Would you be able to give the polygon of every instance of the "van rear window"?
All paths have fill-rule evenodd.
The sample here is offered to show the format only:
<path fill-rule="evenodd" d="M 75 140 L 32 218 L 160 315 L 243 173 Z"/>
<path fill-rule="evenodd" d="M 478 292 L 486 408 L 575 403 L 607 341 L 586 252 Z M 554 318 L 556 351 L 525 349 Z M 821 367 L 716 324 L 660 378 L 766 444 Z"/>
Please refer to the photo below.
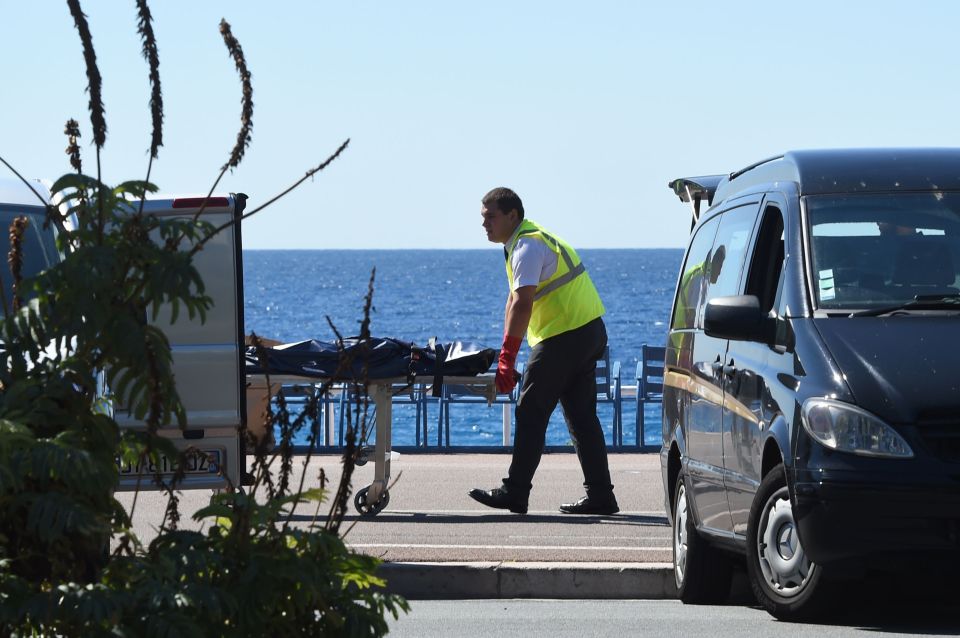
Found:
<path fill-rule="evenodd" d="M 9 238 L 9 229 L 15 218 L 21 215 L 28 217 L 28 227 L 23 236 L 22 245 L 23 261 L 21 271 L 21 278 L 32 277 L 59 261 L 53 228 L 44 228 L 44 211 L 36 207 L 13 206 L 15 207 L 0 207 L 0 224 L 5 238 Z M 8 261 L 10 247 L 8 239 L 4 242 L 3 255 L 3 262 L 0 266 L 0 282 L 2 282 L 3 296 L 0 306 L 0 314 L 4 314 L 12 299 L 12 286 L 13 280 Z"/>

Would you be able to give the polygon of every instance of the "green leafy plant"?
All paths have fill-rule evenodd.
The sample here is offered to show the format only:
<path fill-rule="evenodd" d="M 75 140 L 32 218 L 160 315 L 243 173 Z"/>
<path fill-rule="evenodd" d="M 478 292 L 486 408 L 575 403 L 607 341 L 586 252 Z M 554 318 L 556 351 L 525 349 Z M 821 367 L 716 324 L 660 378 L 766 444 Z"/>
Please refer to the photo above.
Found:
<path fill-rule="evenodd" d="M 217 494 L 192 517 L 207 524 L 204 531 L 179 529 L 178 478 L 153 477 L 156 486 L 168 492 L 167 512 L 158 536 L 145 547 L 131 530 L 131 516 L 116 499 L 117 456 L 136 462 L 179 453 L 157 430 L 165 424 L 189 425 L 174 382 L 169 341 L 153 323 L 162 308 L 171 308 L 173 316 L 203 317 L 212 306 L 192 257 L 223 227 L 213 228 L 198 214 L 190 219 L 159 219 L 143 212 L 142 201 L 157 188 L 146 178 L 111 187 L 101 182 L 99 153 L 106 140 L 106 126 L 91 34 L 78 0 L 67 0 L 83 46 L 89 84 L 91 120 L 97 157 L 97 176 L 82 174 L 78 124 L 70 119 L 65 129 L 72 172 L 53 183 L 59 205 L 46 207 L 45 223 L 55 226 L 63 261 L 37 274 L 22 277 L 23 235 L 31 219 L 19 217 L 10 228 L 11 293 L 1 295 L 4 313 L 0 327 L 0 635 L 254 636 L 275 635 L 379 636 L 388 632 L 386 617 L 408 609 L 404 599 L 385 592 L 376 572 L 378 559 L 349 550 L 340 534 L 363 428 L 350 422 L 340 486 L 331 491 L 321 470 L 317 486 L 307 486 L 305 473 L 294 487 L 291 436 L 307 427 L 316 442 L 318 393 L 292 421 L 281 399 L 279 412 L 265 417 L 281 426 L 282 437 L 274 452 L 253 439 L 255 485 L 247 493 L 237 488 Z M 224 20 L 219 27 L 243 85 L 242 118 L 236 145 L 215 183 L 242 159 L 252 131 L 252 87 L 242 49 Z M 156 47 L 146 0 L 137 0 L 138 22 L 153 89 L 150 166 L 162 142 L 162 99 Z M 148 427 L 139 433 L 119 429 L 102 391 L 104 376 L 107 385 Z M 329 165 L 348 146 L 346 141 L 338 150 L 279 196 Z M 373 284 L 371 277 L 360 340 L 368 338 Z M 293 524 L 297 507 L 315 510 L 307 525 Z M 354 367 L 344 356 L 342 370 Z"/>

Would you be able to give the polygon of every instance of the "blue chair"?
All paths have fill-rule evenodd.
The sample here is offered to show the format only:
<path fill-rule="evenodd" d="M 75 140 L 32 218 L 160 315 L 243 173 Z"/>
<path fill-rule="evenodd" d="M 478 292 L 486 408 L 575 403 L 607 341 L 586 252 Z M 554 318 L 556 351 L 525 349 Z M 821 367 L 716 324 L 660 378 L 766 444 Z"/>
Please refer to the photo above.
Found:
<path fill-rule="evenodd" d="M 333 441 L 332 434 L 329 430 L 332 422 L 332 398 L 327 390 L 320 395 L 324 384 L 307 380 L 299 381 L 292 381 L 279 375 L 271 380 L 279 386 L 271 400 L 275 403 L 281 394 L 289 412 L 297 413 L 303 410 L 308 402 L 315 401 L 317 409 L 316 426 L 318 427 L 316 444 L 317 448 L 323 448 Z M 259 406 L 253 406 L 254 415 L 249 412 L 254 418 L 261 418 Z M 280 427 L 280 423 L 275 423 L 274 428 Z M 291 416 L 291 423 L 297 417 Z M 277 414 L 277 407 L 272 410 Z M 308 422 L 310 426 L 315 425 Z"/>
<path fill-rule="evenodd" d="M 418 430 L 416 436 L 416 445 L 419 447 L 430 447 L 429 432 L 429 406 L 435 405 L 442 420 L 442 404 L 443 400 L 442 396 L 433 396 L 433 385 L 429 383 L 422 383 L 420 387 L 421 406 L 417 409 L 418 425 Z"/>
<path fill-rule="evenodd" d="M 598 404 L 609 403 L 613 406 L 612 441 L 614 446 L 622 444 L 622 399 L 621 366 L 619 360 L 611 363 L 609 347 L 604 350 L 603 357 L 597 362 L 596 373 L 597 399 Z M 440 411 L 437 444 L 441 446 L 450 446 L 450 406 L 456 404 L 487 405 L 487 399 L 462 386 L 444 384 L 440 402 Z M 515 405 L 519 399 L 520 383 L 509 394 L 497 396 L 491 405 Z M 502 445 L 510 445 L 510 441 L 505 440 Z M 522 365 L 518 365 L 518 371 L 522 373 Z"/>
<path fill-rule="evenodd" d="M 450 406 L 456 404 L 489 405 L 486 396 L 481 396 L 473 389 L 468 386 L 443 383 L 439 405 L 437 445 L 450 447 Z M 520 386 L 519 382 L 509 394 L 498 394 L 490 405 L 511 406 L 515 405 L 519 397 Z M 517 370 L 522 374 L 522 364 L 517 364 Z M 503 445 L 510 445 L 510 441 L 504 440 Z M 426 429 L 423 435 L 426 436 Z"/>
<path fill-rule="evenodd" d="M 391 401 L 392 405 L 415 405 L 415 418 L 416 446 L 426 445 L 426 409 L 427 399 L 425 385 L 419 381 L 411 384 L 393 384 L 391 388 L 393 395 Z M 339 386 L 339 445 L 344 446 L 345 427 L 349 411 L 356 409 L 356 396 L 352 384 L 342 382 Z M 374 431 L 373 424 L 376 412 L 374 402 L 370 401 L 367 406 L 367 418 L 371 425 L 370 432 Z M 425 435 L 421 444 L 421 430 Z M 357 442 L 365 445 L 373 442 Z"/>
<path fill-rule="evenodd" d="M 662 403 L 666 348 L 662 346 L 651 346 L 645 343 L 641 347 L 642 352 L 640 361 L 638 362 L 636 374 L 637 384 L 636 445 L 641 448 L 650 447 L 645 445 L 645 406 L 649 403 Z"/>
<path fill-rule="evenodd" d="M 616 447 L 622 445 L 622 401 L 621 370 L 620 361 L 614 361 L 611 365 L 609 345 L 604 351 L 603 357 L 597 361 L 596 374 L 597 404 L 612 403 L 614 412 L 612 427 L 612 445 Z"/>

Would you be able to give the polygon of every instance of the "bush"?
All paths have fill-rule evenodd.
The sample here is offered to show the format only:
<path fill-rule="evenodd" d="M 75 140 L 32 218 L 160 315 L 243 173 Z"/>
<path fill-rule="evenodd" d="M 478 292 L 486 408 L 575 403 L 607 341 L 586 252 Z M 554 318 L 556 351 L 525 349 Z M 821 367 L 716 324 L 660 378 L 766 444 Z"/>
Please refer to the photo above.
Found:
<path fill-rule="evenodd" d="M 172 376 L 170 347 L 164 334 L 149 322 L 164 305 L 191 317 L 203 317 L 212 304 L 191 258 L 204 242 L 221 230 L 198 219 L 163 220 L 140 212 L 139 202 L 156 189 L 147 179 L 129 181 L 112 188 L 81 172 L 78 124 L 70 120 L 66 129 L 73 172 L 57 180 L 52 189 L 63 200 L 59 208 L 47 207 L 46 223 L 56 225 L 63 261 L 36 276 L 21 278 L 22 236 L 30 220 L 22 216 L 11 227 L 9 261 L 14 282 L 12 298 L 2 295 L 4 314 L 0 328 L 0 635 L 255 636 L 271 635 L 378 636 L 388 632 L 385 615 L 407 610 L 404 599 L 384 592 L 375 572 L 379 561 L 346 548 L 339 531 L 348 499 L 357 439 L 364 434 L 350 427 L 342 481 L 331 500 L 322 474 L 319 488 L 292 490 L 289 437 L 279 445 L 280 479 L 269 472 L 273 462 L 262 447 L 257 449 L 254 490 L 219 492 L 193 518 L 209 522 L 205 532 L 180 530 L 176 483 L 153 477 L 168 494 L 167 516 L 158 536 L 146 547 L 132 534 L 130 517 L 113 495 L 118 483 L 116 456 L 134 460 L 177 455 L 172 443 L 156 434 L 162 424 L 188 425 Z M 107 136 L 92 40 L 77 0 L 69 0 L 87 60 L 93 134 L 98 156 Z M 243 82 L 243 116 L 238 141 L 220 174 L 240 161 L 251 137 L 252 93 L 243 53 L 225 21 L 220 29 Z M 140 31 L 153 85 L 151 163 L 161 142 L 162 104 L 150 15 L 145 0 L 139 0 Z M 119 429 L 100 390 L 104 373 L 109 387 L 149 425 L 139 434 Z M 292 527 L 292 512 L 299 505 L 311 505 L 318 512 L 309 526 Z M 301 418 L 283 428 L 286 437 L 310 423 L 315 404 Z M 322 169 L 345 148 L 345 144 L 298 183 Z M 363 327 L 368 327 L 372 282 Z M 327 516 L 318 515 L 323 502 L 330 503 Z"/>

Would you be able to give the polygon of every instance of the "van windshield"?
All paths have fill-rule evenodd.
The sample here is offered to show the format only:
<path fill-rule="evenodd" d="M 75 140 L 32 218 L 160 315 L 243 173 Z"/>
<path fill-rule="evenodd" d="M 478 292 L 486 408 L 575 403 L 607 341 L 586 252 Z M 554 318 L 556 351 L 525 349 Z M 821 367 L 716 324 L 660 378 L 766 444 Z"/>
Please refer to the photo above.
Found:
<path fill-rule="evenodd" d="M 813 292 L 818 309 L 852 310 L 891 307 L 919 297 L 960 295 L 960 193 L 946 192 L 921 193 L 900 193 L 810 196 L 805 198 L 810 237 Z"/>
<path fill-rule="evenodd" d="M 12 299 L 12 284 L 13 280 L 8 259 L 10 249 L 9 242 L 9 228 L 16 217 L 23 215 L 28 218 L 28 226 L 22 241 L 22 255 L 21 278 L 33 277 L 59 260 L 53 229 L 44 229 L 44 210 L 36 207 L 0 205 L 0 228 L 3 232 L 4 242 L 2 253 L 3 259 L 0 265 L 0 283 L 2 283 L 3 296 L 0 302 L 0 317 L 4 314 Z"/>

